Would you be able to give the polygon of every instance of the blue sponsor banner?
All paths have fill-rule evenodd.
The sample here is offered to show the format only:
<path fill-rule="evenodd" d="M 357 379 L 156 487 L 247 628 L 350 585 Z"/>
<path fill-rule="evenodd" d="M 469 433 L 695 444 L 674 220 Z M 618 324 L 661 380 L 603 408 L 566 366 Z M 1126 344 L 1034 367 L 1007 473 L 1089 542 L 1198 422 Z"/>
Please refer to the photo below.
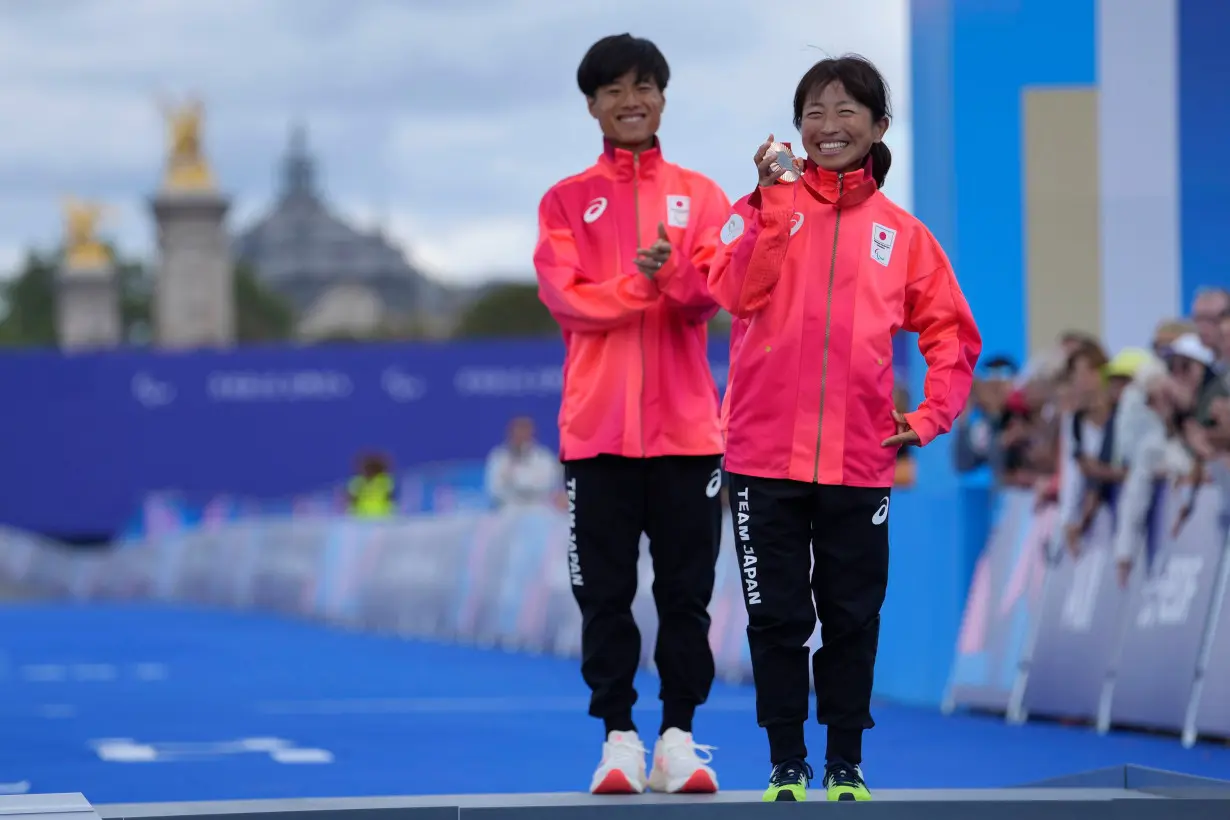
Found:
<path fill-rule="evenodd" d="M 1191 516 L 1175 534 L 1173 529 L 1182 508 L 1190 501 L 1187 492 L 1164 493 L 1155 525 L 1155 543 L 1147 565 L 1134 575 L 1120 655 L 1113 671 L 1113 697 L 1108 718 L 1111 724 L 1175 730 L 1182 726 L 1188 710 L 1193 684 L 1199 671 L 1200 654 L 1219 585 L 1224 536 L 1220 524 L 1222 497 L 1217 487 L 1203 487 L 1197 495 Z M 1166 675 L 1157 674 L 1159 669 L 1168 670 Z"/>
<path fill-rule="evenodd" d="M 468 506 L 479 482 L 482 458 L 503 438 L 508 421 L 519 414 L 534 418 L 544 444 L 556 447 L 564 349 L 560 340 L 503 340 L 496 342 L 417 343 L 257 347 L 228 351 L 160 352 L 136 350 L 66 355 L 53 351 L 19 351 L 0 354 L 5 433 L 0 436 L 0 525 L 65 537 L 145 534 L 148 516 L 142 505 L 153 495 L 164 524 L 230 520 L 245 514 L 293 513 L 337 507 L 358 453 L 375 448 L 388 453 L 405 476 L 402 505 L 406 513 Z M 729 362 L 728 338 L 714 336 L 708 345 L 718 390 L 724 390 Z M 904 368 L 910 357 L 898 349 L 896 362 Z M 896 347 L 908 346 L 913 337 L 901 333 Z"/>
<path fill-rule="evenodd" d="M 1223 564 L 1219 599 L 1213 613 L 1215 619 L 1210 625 L 1209 643 L 1199 700 L 1196 704 L 1193 728 L 1202 736 L 1213 736 L 1230 739 L 1230 698 L 1226 694 L 1230 689 L 1230 607 L 1225 600 L 1230 593 L 1230 564 Z M 1223 554 L 1222 562 L 1230 562 L 1230 546 Z"/>
<path fill-rule="evenodd" d="M 964 706 L 1001 711 L 1008 709 L 1012 692 L 1021 672 L 1029 638 L 1042 606 L 1046 568 L 1046 547 L 1055 522 L 1056 510 L 1052 504 L 1039 509 L 1031 491 L 1010 488 L 1001 494 L 995 524 L 985 549 L 977 562 L 963 614 L 949 686 L 947 706 Z"/>
<path fill-rule="evenodd" d="M 5 431 L 0 437 L 0 524 L 65 537 L 111 535 L 124 529 L 150 494 L 171 491 L 182 500 L 184 518 L 200 519 L 206 504 L 219 495 L 253 499 L 281 499 L 335 488 L 351 474 L 356 455 L 371 448 L 389 452 L 399 469 L 438 462 L 481 461 L 502 439 L 511 416 L 533 417 L 545 444 L 556 447 L 564 345 L 558 340 L 504 342 L 291 346 L 187 353 L 128 351 L 67 356 L 54 351 L 25 351 L 0 354 Z M 717 382 L 724 387 L 728 355 L 727 339 L 717 337 L 709 343 Z M 431 509 L 448 488 L 406 487 L 408 492 L 432 495 L 418 506 Z"/>

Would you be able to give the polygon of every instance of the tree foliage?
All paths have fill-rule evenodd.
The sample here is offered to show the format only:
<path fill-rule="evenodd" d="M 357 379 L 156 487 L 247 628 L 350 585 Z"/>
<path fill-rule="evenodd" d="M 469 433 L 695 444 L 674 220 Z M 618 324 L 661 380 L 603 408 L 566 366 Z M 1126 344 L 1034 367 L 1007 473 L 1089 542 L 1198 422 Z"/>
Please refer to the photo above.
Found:
<path fill-rule="evenodd" d="M 55 302 L 54 279 L 59 260 L 54 256 L 29 252 L 21 269 L 8 281 L 3 284 L 4 317 L 0 322 L 0 344 L 9 345 L 54 346 L 57 342 L 55 323 Z"/>
<path fill-rule="evenodd" d="M 461 314 L 454 330 L 454 336 L 458 338 L 536 337 L 559 335 L 559 326 L 539 299 L 536 285 L 521 283 L 501 283 L 487 288 Z"/>
<path fill-rule="evenodd" d="M 241 264 L 235 268 L 234 283 L 236 311 L 236 331 L 239 342 L 261 342 L 283 340 L 293 336 L 296 324 L 296 317 L 292 306 L 278 294 L 266 287 L 248 266 Z"/>

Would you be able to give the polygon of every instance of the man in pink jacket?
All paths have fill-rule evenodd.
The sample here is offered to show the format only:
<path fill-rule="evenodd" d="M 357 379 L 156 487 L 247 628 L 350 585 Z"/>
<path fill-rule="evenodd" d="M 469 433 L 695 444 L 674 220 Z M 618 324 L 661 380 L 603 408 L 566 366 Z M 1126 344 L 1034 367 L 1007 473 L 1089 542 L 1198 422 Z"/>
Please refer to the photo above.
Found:
<path fill-rule="evenodd" d="M 592 167 L 553 186 L 540 202 L 540 237 L 535 254 L 540 296 L 562 328 L 566 349 L 560 435 L 571 526 L 569 560 L 572 588 L 582 614 L 582 673 L 592 692 L 589 712 L 604 721 L 607 742 L 590 788 L 594 793 L 681 792 L 713 792 L 718 788 L 707 751 L 691 740 L 693 712 L 707 698 L 715 672 L 707 633 L 721 523 L 718 398 L 707 357 L 707 321 L 718 311 L 705 280 L 730 204 L 716 184 L 704 176 L 666 161 L 656 137 L 670 69 L 653 43 L 624 34 L 602 39 L 589 50 L 578 70 L 577 82 L 605 138 L 602 154 Z M 662 720 L 647 785 L 644 750 L 631 717 L 642 642 L 631 609 L 637 586 L 641 533 L 649 535 L 659 627 L 654 658 L 661 680 Z"/>

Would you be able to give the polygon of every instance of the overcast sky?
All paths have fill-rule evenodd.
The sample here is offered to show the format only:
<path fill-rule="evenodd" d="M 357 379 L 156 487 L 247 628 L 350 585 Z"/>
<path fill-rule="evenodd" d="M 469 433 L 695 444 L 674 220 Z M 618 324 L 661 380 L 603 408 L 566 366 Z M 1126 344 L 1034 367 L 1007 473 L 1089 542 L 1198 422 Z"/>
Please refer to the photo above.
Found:
<path fill-rule="evenodd" d="M 442 281 L 472 282 L 489 276 L 530 276 L 538 199 L 552 183 L 589 165 L 600 150 L 600 136 L 575 85 L 575 67 L 588 46 L 600 36 L 627 31 L 656 40 L 673 68 L 661 137 L 667 157 L 715 177 L 733 200 L 754 185 L 750 155 L 768 131 L 790 138 L 790 99 L 799 76 L 820 57 L 855 50 L 876 61 L 892 85 L 896 118 L 887 140 L 895 155 L 887 193 L 909 208 L 911 175 L 906 0 L 816 0 L 788 5 L 748 0 L 258 0 L 0 0 L 0 271 L 10 270 L 28 247 L 54 247 L 61 232 L 61 197 L 71 195 L 103 201 L 112 209 L 104 228 L 128 254 L 148 255 L 153 235 L 146 199 L 157 184 L 164 154 L 164 127 L 155 102 L 159 94 L 199 94 L 206 102 L 205 147 L 221 185 L 234 198 L 231 226 L 243 226 L 269 206 L 291 122 L 305 122 L 325 193 L 341 214 L 366 226 L 379 219 L 416 262 Z"/>

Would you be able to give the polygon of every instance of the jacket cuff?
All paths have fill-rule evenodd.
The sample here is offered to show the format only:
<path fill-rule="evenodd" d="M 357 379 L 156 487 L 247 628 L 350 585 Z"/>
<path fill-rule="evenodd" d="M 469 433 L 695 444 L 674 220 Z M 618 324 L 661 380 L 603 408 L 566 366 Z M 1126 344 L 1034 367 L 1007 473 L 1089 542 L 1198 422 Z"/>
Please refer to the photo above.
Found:
<path fill-rule="evenodd" d="M 937 435 L 937 426 L 930 416 L 928 411 L 921 409 L 903 415 L 910 428 L 919 436 L 919 446 L 925 446 L 935 439 Z"/>
<path fill-rule="evenodd" d="M 656 271 L 654 277 L 650 280 L 656 287 L 656 291 L 664 293 L 667 291 L 670 282 L 677 272 L 679 267 L 677 260 L 678 249 L 672 249 L 671 253 L 664 264 Z"/>
<path fill-rule="evenodd" d="M 654 279 L 643 274 L 638 269 L 628 275 L 627 292 L 634 298 L 647 302 L 654 302 L 660 294 L 660 289 Z"/>
<path fill-rule="evenodd" d="M 765 214 L 786 211 L 793 215 L 794 209 L 795 192 L 793 187 L 795 183 L 785 183 L 780 181 L 772 186 L 758 186 L 748 200 L 749 205 Z"/>

